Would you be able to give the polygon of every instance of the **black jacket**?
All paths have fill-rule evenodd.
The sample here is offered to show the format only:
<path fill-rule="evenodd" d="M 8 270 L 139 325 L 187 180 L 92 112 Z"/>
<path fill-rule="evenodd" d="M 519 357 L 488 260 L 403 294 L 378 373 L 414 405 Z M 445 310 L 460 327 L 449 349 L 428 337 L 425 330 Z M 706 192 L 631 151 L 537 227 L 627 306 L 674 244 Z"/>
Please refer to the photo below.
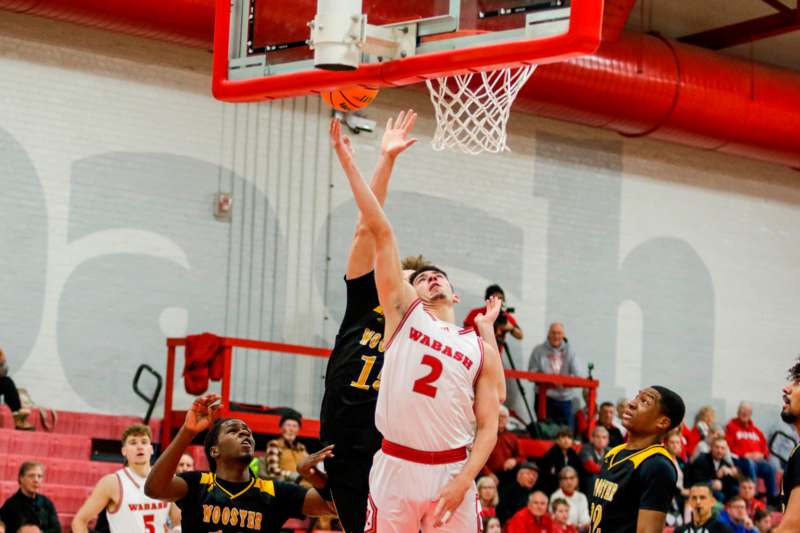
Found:
<path fill-rule="evenodd" d="M 27 497 L 19 489 L 15 494 L 8 498 L 0 510 L 0 516 L 6 527 L 7 532 L 15 532 L 21 525 L 30 524 L 38 525 L 44 533 L 60 533 L 61 529 L 55 507 L 50 499 L 38 493 L 34 498 Z"/>
<path fill-rule="evenodd" d="M 738 480 L 732 476 L 725 476 L 722 478 L 718 478 L 711 453 L 702 453 L 691 464 L 688 469 L 688 482 L 683 485 L 690 488 L 693 484 L 702 482 L 705 483 L 717 479 L 722 480 L 723 489 L 722 491 L 727 498 L 733 495 L 738 491 Z M 722 458 L 721 466 L 733 467 L 734 465 Z"/>

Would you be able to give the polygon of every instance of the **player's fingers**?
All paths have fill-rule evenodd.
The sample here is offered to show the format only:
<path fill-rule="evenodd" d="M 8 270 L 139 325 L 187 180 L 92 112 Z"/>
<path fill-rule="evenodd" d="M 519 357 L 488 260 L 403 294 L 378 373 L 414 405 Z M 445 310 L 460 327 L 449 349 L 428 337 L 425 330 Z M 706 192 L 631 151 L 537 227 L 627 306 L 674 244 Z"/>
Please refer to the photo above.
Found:
<path fill-rule="evenodd" d="M 392 129 L 393 127 L 393 118 L 390 117 L 387 122 L 386 129 L 387 131 Z"/>
<path fill-rule="evenodd" d="M 405 113 L 404 111 L 400 111 L 396 119 L 395 124 L 396 127 L 401 128 L 403 127 L 405 120 Z"/>
<path fill-rule="evenodd" d="M 445 501 L 443 497 L 440 497 L 437 502 L 437 504 L 434 510 L 433 516 L 434 526 L 438 527 L 442 524 L 441 520 L 445 510 Z"/>
<path fill-rule="evenodd" d="M 406 149 L 412 146 L 418 142 L 418 139 L 414 138 L 407 140 L 404 146 L 404 149 Z"/>
<path fill-rule="evenodd" d="M 404 128 L 405 132 L 407 133 L 411 131 L 416 120 L 418 115 L 414 112 L 410 111 L 405 123 Z"/>

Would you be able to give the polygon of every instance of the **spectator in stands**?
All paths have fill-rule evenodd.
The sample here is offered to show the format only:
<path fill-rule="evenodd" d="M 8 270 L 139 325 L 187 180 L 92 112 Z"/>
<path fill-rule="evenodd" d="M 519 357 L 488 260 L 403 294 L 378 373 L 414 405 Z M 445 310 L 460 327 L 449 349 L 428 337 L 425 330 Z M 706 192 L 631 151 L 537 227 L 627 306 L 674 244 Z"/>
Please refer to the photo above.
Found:
<path fill-rule="evenodd" d="M 673 459 L 673 463 L 676 469 L 677 477 L 674 496 L 667 514 L 667 525 L 678 525 L 683 523 L 684 510 L 686 498 L 689 496 L 689 490 L 686 486 L 686 477 L 687 471 L 686 464 L 682 458 L 682 445 L 683 439 L 679 428 L 677 428 L 669 433 L 665 443 L 666 447 Z"/>
<path fill-rule="evenodd" d="M 689 505 L 692 513 L 692 517 L 690 522 L 676 529 L 674 533 L 730 533 L 730 528 L 722 523 L 714 517 L 712 511 L 716 501 L 709 486 L 701 483 L 692 486 L 689 491 Z"/>
<path fill-rule="evenodd" d="M 753 522 L 747 514 L 746 504 L 740 496 L 736 495 L 729 499 L 724 510 L 719 514 L 718 519 L 721 523 L 726 524 L 735 533 L 758 533 L 754 526 Z"/>
<path fill-rule="evenodd" d="M 499 502 L 499 499 L 497 487 L 495 480 L 490 476 L 483 476 L 477 480 L 477 489 L 479 501 L 481 508 L 481 517 L 489 517 L 496 516 L 496 508 Z"/>
<path fill-rule="evenodd" d="M 594 479 L 601 469 L 603 459 L 608 449 L 608 440 L 609 442 L 608 430 L 602 426 L 598 425 L 593 429 L 591 440 L 589 444 L 583 446 L 579 455 L 582 467 L 581 478 L 581 490 L 588 495 L 594 482 Z"/>
<path fill-rule="evenodd" d="M 693 453 L 690 458 L 690 461 L 694 461 L 701 453 L 710 453 L 712 443 L 719 438 L 725 438 L 725 433 L 724 429 L 717 425 L 713 425 L 710 430 L 705 440 L 701 441 L 696 445 Z M 728 448 L 726 459 L 733 463 L 733 458 Z"/>
<path fill-rule="evenodd" d="M 590 523 L 588 500 L 585 494 L 577 490 L 578 486 L 578 476 L 577 472 L 573 467 L 565 466 L 559 473 L 559 489 L 552 493 L 550 500 L 550 512 L 557 516 L 557 510 L 555 505 L 555 501 L 562 500 L 568 503 L 568 523 L 575 525 L 580 529 L 587 529 Z"/>
<path fill-rule="evenodd" d="M 553 322 L 550 326 L 546 341 L 535 347 L 530 356 L 528 371 L 558 375 L 581 376 L 581 365 L 577 357 L 564 334 L 563 324 Z M 557 423 L 567 425 L 570 429 L 574 429 L 574 421 L 572 401 L 575 394 L 574 389 L 558 385 L 547 389 L 546 400 L 547 419 Z"/>
<path fill-rule="evenodd" d="M 505 295 L 503 290 L 497 283 L 486 287 L 484 300 L 488 300 L 493 296 L 499 298 L 502 302 L 503 307 L 494 325 L 497 344 L 501 354 L 502 354 L 505 348 L 505 337 L 509 332 L 516 339 L 523 340 L 523 333 L 513 315 L 505 306 Z M 464 320 L 464 326 L 468 328 L 471 327 L 477 329 L 475 322 L 475 318 L 481 314 L 486 314 L 486 306 L 471 309 Z"/>
<path fill-rule="evenodd" d="M 755 480 L 744 477 L 739 484 L 739 496 L 745 501 L 748 516 L 752 519 L 754 518 L 756 511 L 766 509 L 766 505 L 756 497 L 756 492 L 757 486 Z"/>
<path fill-rule="evenodd" d="M 499 412 L 498 431 L 498 435 L 496 444 L 480 474 L 495 476 L 495 482 L 501 485 L 512 481 L 514 469 L 525 460 L 520 450 L 519 439 L 515 433 L 506 430 L 509 418 L 509 411 L 506 406 L 500 405 Z"/>
<path fill-rule="evenodd" d="M 551 493 L 557 489 L 559 485 L 559 474 L 564 467 L 569 466 L 573 468 L 575 472 L 579 471 L 581 467 L 581 462 L 578 454 L 573 447 L 573 439 L 572 432 L 566 427 L 560 430 L 557 434 L 555 443 L 552 446 L 539 461 L 540 469 L 540 473 L 542 480 L 542 489 L 547 493 Z"/>
<path fill-rule="evenodd" d="M 184 453 L 181 457 L 177 467 L 176 472 L 178 474 L 195 470 L 194 461 L 193 457 L 189 453 Z"/>
<path fill-rule="evenodd" d="M 772 516 L 770 512 L 766 510 L 763 509 L 756 511 L 756 512 L 753 518 L 754 525 L 759 533 L 770 533 L 773 531 L 772 524 Z"/>
<path fill-rule="evenodd" d="M 502 526 L 500 521 L 497 517 L 491 516 L 493 517 L 483 517 L 483 533 L 502 533 Z"/>
<path fill-rule="evenodd" d="M 691 458 L 697 445 L 701 442 L 705 441 L 715 424 L 716 414 L 713 406 L 703 406 L 698 411 L 695 417 L 695 422 L 693 427 L 690 432 L 688 439 L 688 453 Z"/>
<path fill-rule="evenodd" d="M 720 437 L 713 442 L 711 452 L 702 454 L 689 466 L 689 479 L 692 486 L 698 483 L 709 483 L 715 498 L 720 501 L 725 501 L 738 493 L 738 470 L 726 457 L 728 450 L 726 439 Z"/>
<path fill-rule="evenodd" d="M 609 447 L 612 448 L 624 443 L 625 441 L 624 437 L 621 431 L 614 422 L 616 411 L 614 404 L 610 402 L 602 402 L 598 411 L 598 425 L 603 427 L 607 430 L 609 437 Z"/>
<path fill-rule="evenodd" d="M 540 491 L 536 491 L 530 494 L 526 506 L 515 513 L 513 517 L 506 523 L 506 533 L 553 533 L 553 519 L 547 511 L 548 500 L 546 495 Z"/>
<path fill-rule="evenodd" d="M 553 518 L 553 522 L 552 533 L 578 533 L 578 528 L 572 520 L 570 516 L 572 514 L 570 502 L 563 498 L 551 498 L 551 510 Z"/>
<path fill-rule="evenodd" d="M 18 476 L 19 490 L 7 500 L 0 509 L 0 516 L 9 531 L 17 531 L 24 524 L 35 524 L 41 526 L 42 531 L 46 533 L 60 533 L 61 529 L 55 507 L 50 499 L 39 493 L 43 482 L 45 469 L 41 463 L 30 461 L 26 461 L 20 467 Z"/>
<path fill-rule="evenodd" d="M 287 413 L 282 416 L 280 420 L 281 437 L 268 442 L 266 453 L 266 476 L 271 479 L 287 482 L 298 483 L 305 486 L 310 487 L 308 483 L 301 480 L 301 475 L 297 472 L 297 467 L 308 455 L 305 446 L 297 440 L 297 435 L 301 427 L 301 418 L 294 414 Z M 263 473 L 260 468 L 259 474 Z"/>
<path fill-rule="evenodd" d="M 516 477 L 512 482 L 499 485 L 499 495 L 500 501 L 496 509 L 497 516 L 503 522 L 507 521 L 514 514 L 528 504 L 530 494 L 538 487 L 537 483 L 539 476 L 539 468 L 535 463 L 529 462 L 524 462 L 517 468 Z"/>
<path fill-rule="evenodd" d="M 778 495 L 774 467 L 766 460 L 769 453 L 766 440 L 762 432 L 752 421 L 752 406 L 746 402 L 741 402 L 737 410 L 737 417 L 732 419 L 726 427 L 726 436 L 731 452 L 737 456 L 736 464 L 744 476 L 753 479 L 762 478 L 766 487 L 766 493 L 769 503 L 777 506 L 779 503 L 777 499 Z"/>
<path fill-rule="evenodd" d="M 11 410 L 16 429 L 25 430 L 34 430 L 33 425 L 27 420 L 31 412 L 29 409 L 22 407 L 20 399 L 15 382 L 8 375 L 9 369 L 7 360 L 5 354 L 0 347 L 0 395 Z"/>

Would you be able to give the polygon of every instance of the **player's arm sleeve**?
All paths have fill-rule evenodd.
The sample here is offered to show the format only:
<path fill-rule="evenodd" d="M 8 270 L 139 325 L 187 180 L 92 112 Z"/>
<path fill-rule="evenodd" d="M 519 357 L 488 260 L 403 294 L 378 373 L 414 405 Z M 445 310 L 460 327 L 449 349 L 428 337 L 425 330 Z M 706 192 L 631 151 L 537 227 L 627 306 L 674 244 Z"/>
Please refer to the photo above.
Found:
<path fill-rule="evenodd" d="M 374 271 L 370 272 L 357 278 L 349 279 L 345 279 L 347 300 L 345 314 L 344 318 L 342 322 L 342 326 L 348 324 L 357 319 L 365 313 L 379 306 L 378 296 L 375 281 Z"/>
<path fill-rule="evenodd" d="M 274 483 L 277 508 L 284 514 L 286 518 L 297 518 L 301 519 L 307 516 L 319 516 L 323 514 L 333 514 L 328 505 L 321 497 L 315 489 L 309 489 L 293 483 L 276 482 Z"/>
<path fill-rule="evenodd" d="M 181 499 L 174 502 L 184 515 L 191 513 L 192 506 L 196 506 L 199 493 L 200 484 L 200 480 L 203 473 L 198 471 L 191 471 L 178 474 L 176 475 L 183 479 L 187 486 L 187 491 L 185 496 Z"/>
<path fill-rule="evenodd" d="M 639 478 L 642 485 L 642 493 L 640 497 L 640 509 L 655 511 L 665 513 L 669 510 L 677 482 L 677 475 L 674 465 L 666 458 L 662 456 L 655 456 L 644 462 L 639 468 Z"/>

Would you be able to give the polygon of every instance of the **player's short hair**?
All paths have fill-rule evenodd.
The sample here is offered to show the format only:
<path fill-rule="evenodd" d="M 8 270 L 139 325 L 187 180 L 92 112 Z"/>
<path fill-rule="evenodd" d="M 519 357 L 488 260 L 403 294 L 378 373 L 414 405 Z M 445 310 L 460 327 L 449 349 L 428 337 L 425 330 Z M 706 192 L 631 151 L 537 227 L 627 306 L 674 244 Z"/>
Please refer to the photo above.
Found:
<path fill-rule="evenodd" d="M 492 295 L 496 293 L 500 293 L 501 294 L 505 297 L 505 295 L 504 291 L 499 284 L 493 284 L 488 286 L 485 290 L 485 294 L 484 299 L 487 299 Z"/>
<path fill-rule="evenodd" d="M 150 429 L 147 425 L 141 424 L 134 424 L 128 427 L 122 432 L 121 442 L 124 447 L 128 438 L 132 436 L 146 436 L 152 443 L 152 434 Z"/>
<path fill-rule="evenodd" d="M 204 440 L 204 449 L 211 473 L 216 471 L 216 461 L 211 454 L 211 448 L 218 444 L 220 430 L 222 425 L 230 419 L 228 418 L 219 418 L 214 421 L 212 425 L 208 430 Z"/>
<path fill-rule="evenodd" d="M 565 506 L 570 509 L 570 505 L 569 501 L 564 498 L 556 498 L 551 502 L 551 506 L 554 512 L 556 511 L 557 507 L 561 506 Z"/>
<path fill-rule="evenodd" d="M 659 401 L 661 413 L 669 418 L 670 424 L 668 430 L 671 430 L 679 426 L 683 420 L 686 408 L 683 400 L 677 393 L 663 386 L 655 385 L 651 387 L 659 393 L 660 397 Z"/>
<path fill-rule="evenodd" d="M 445 278 L 449 280 L 447 273 L 440 268 L 432 264 L 429 264 L 416 269 L 409 279 L 409 283 L 413 285 L 416 278 L 423 273 L 432 271 L 442 274 Z"/>
<path fill-rule="evenodd" d="M 789 369 L 788 374 L 788 378 L 793 381 L 800 381 L 800 357 L 798 357 L 793 366 Z"/>
<path fill-rule="evenodd" d="M 43 464 L 39 462 L 35 461 L 24 461 L 20 466 L 18 475 L 18 479 L 21 479 L 23 477 L 31 470 L 38 467 L 44 472 L 45 468 Z"/>
<path fill-rule="evenodd" d="M 401 266 L 403 270 L 411 270 L 415 271 L 432 264 L 422 255 L 418 255 L 416 256 L 408 256 L 402 260 Z"/>

